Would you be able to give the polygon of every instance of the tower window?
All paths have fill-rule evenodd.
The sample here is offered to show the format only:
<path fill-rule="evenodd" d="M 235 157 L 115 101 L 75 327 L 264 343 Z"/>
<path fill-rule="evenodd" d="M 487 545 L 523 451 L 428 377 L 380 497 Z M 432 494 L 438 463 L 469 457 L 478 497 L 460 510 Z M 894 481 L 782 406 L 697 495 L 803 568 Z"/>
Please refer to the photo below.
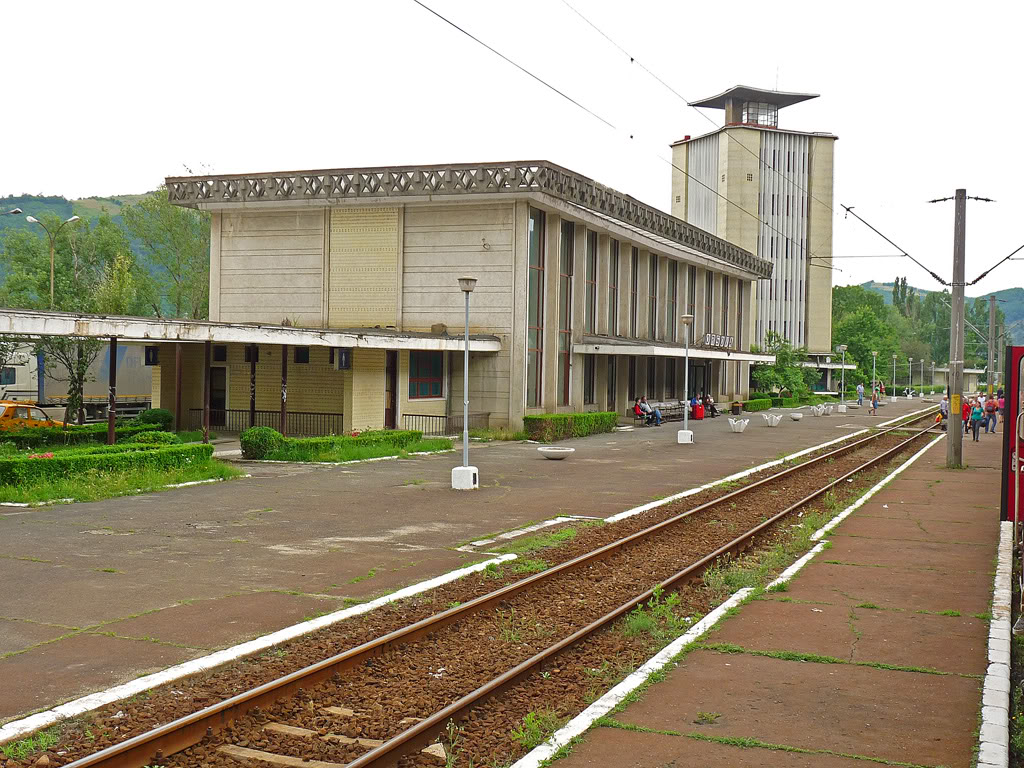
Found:
<path fill-rule="evenodd" d="M 744 102 L 742 109 L 742 123 L 747 124 L 777 127 L 778 121 L 778 106 L 765 102 Z"/>
<path fill-rule="evenodd" d="M 747 175 L 746 173 L 746 179 L 748 182 L 752 182 L 753 180 L 753 175 L 752 173 L 748 173 Z"/>

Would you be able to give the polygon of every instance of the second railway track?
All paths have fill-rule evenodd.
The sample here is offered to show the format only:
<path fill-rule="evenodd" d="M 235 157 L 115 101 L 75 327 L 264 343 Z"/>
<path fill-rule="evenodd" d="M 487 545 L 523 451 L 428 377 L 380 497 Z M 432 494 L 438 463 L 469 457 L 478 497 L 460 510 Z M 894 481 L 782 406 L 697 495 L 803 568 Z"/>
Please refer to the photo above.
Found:
<path fill-rule="evenodd" d="M 654 595 L 653 582 L 659 591 L 673 591 L 702 576 L 705 569 L 727 555 L 736 555 L 770 534 L 782 519 L 826 494 L 864 470 L 900 454 L 921 438 L 918 432 L 906 438 L 894 434 L 915 421 L 931 420 L 933 413 L 849 443 L 652 524 L 614 527 L 625 535 L 527 577 L 160 726 L 70 763 L 75 768 L 91 766 L 208 766 L 235 763 L 326 768 L 445 763 L 446 756 L 436 740 L 450 722 L 458 722 L 492 698 L 532 676 L 557 671 L 556 657 L 599 633 Z"/>

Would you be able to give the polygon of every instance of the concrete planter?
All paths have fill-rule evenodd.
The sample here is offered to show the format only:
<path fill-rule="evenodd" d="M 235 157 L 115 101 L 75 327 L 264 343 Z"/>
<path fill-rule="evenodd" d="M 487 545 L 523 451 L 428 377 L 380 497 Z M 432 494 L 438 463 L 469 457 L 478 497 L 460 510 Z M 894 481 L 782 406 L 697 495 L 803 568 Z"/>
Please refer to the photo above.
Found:
<path fill-rule="evenodd" d="M 762 416 L 765 421 L 767 427 L 777 427 L 781 421 L 782 417 L 782 414 L 775 414 L 763 413 Z"/>
<path fill-rule="evenodd" d="M 809 410 L 812 416 L 821 417 L 825 412 L 825 408 L 824 404 L 818 404 L 820 405 L 811 406 Z"/>
<path fill-rule="evenodd" d="M 792 412 L 790 415 L 791 420 L 795 421 L 799 421 L 803 418 L 803 414 L 801 413 Z"/>
<path fill-rule="evenodd" d="M 730 429 L 735 433 L 742 433 L 749 423 L 749 419 L 737 419 L 729 418 Z"/>
<path fill-rule="evenodd" d="M 554 460 L 561 460 L 571 455 L 576 449 L 571 447 L 553 446 L 541 446 L 536 449 L 547 459 Z"/>

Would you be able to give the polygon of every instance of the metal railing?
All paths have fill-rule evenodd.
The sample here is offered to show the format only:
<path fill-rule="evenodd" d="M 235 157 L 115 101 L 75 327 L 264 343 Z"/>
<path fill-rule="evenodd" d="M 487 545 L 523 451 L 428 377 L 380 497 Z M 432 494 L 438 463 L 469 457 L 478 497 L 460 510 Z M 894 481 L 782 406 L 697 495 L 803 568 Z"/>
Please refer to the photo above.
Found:
<path fill-rule="evenodd" d="M 422 431 L 423 435 L 429 437 L 457 435 L 463 431 L 463 415 L 459 414 L 450 416 L 417 414 L 402 414 L 402 429 Z M 489 425 L 489 413 L 469 414 L 469 429 L 487 429 Z"/>
<path fill-rule="evenodd" d="M 170 203 L 196 208 L 200 203 L 318 200 L 329 202 L 360 198 L 373 199 L 416 196 L 463 196 L 470 194 L 542 192 L 613 218 L 717 258 L 767 279 L 772 275 L 773 263 L 680 219 L 561 166 L 541 161 L 521 161 L 509 163 L 479 164 L 459 164 L 296 171 L 265 174 L 216 175 L 198 177 L 167 177 L 166 183 Z"/>
<path fill-rule="evenodd" d="M 226 432 L 239 432 L 252 426 L 265 426 L 280 430 L 280 411 L 259 410 L 255 411 L 255 423 L 251 424 L 251 415 L 249 409 L 210 409 L 210 428 Z M 288 436 L 320 436 L 344 433 L 343 413 L 293 412 L 288 411 L 286 420 Z M 202 429 L 203 409 L 189 409 L 189 429 Z"/>

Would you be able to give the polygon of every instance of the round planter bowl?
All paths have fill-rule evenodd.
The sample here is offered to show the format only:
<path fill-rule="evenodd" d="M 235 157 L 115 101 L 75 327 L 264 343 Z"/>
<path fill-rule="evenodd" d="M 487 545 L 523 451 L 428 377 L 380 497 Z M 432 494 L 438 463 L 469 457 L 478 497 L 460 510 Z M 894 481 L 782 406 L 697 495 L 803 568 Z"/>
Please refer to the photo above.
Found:
<path fill-rule="evenodd" d="M 549 446 L 541 446 L 536 449 L 547 459 L 554 460 L 561 460 L 574 453 L 576 449 L 571 447 Z"/>
<path fill-rule="evenodd" d="M 790 418 L 794 421 L 799 421 L 802 419 L 803 415 L 802 413 L 790 413 Z"/>

